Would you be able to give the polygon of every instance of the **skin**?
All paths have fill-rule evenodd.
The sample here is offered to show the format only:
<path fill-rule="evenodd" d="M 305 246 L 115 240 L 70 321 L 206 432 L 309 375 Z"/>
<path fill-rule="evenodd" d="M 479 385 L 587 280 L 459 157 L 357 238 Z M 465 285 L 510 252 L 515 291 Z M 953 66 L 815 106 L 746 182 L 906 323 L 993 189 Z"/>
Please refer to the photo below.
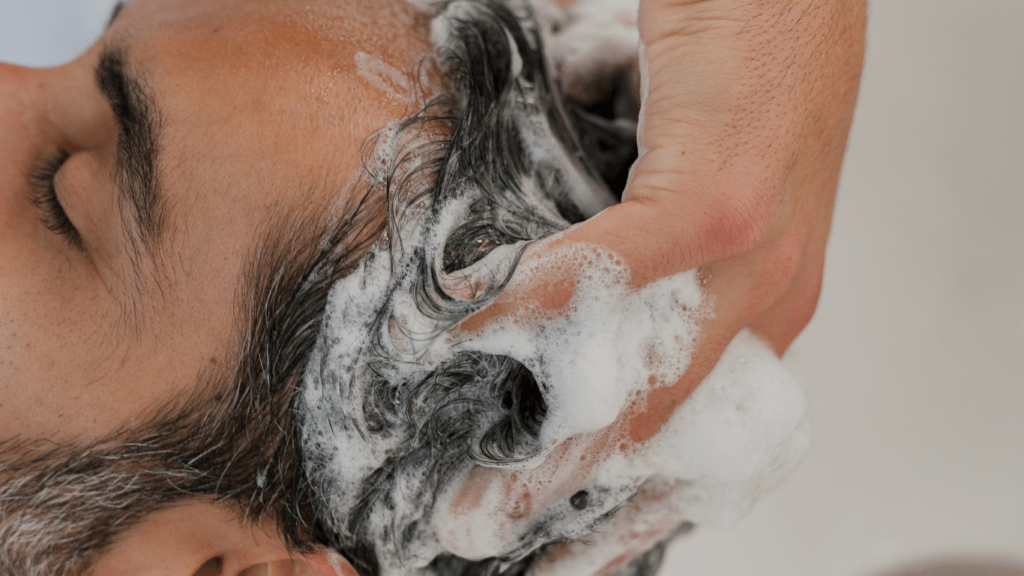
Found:
<path fill-rule="evenodd" d="M 284 3 L 236 2 L 141 1 L 129 4 L 96 46 L 69 65 L 40 71 L 5 65 L 0 71 L 1 154 L 8 160 L 0 171 L 3 214 L 0 292 L 0 338 L 4 343 L 0 436 L 94 438 L 137 419 L 147 408 L 182 392 L 196 381 L 200 368 L 222 361 L 231 342 L 234 292 L 245 255 L 273 214 L 310 204 L 313 216 L 328 209 L 357 172 L 361 142 L 379 127 L 412 111 L 407 103 L 375 87 L 355 71 L 355 52 L 369 50 L 403 71 L 429 49 L 423 29 L 418 34 L 366 35 L 368 26 L 404 20 L 403 31 L 420 26 L 404 3 L 394 2 L 379 10 L 367 2 L 353 4 L 363 19 L 338 17 L 326 2 L 312 4 L 314 15 Z M 124 46 L 130 68 L 140 70 L 161 112 L 159 176 L 167 213 L 166 235 L 151 259 L 143 255 L 141 279 L 130 272 L 130 239 L 121 229 L 113 179 L 117 132 L 111 110 L 93 80 L 97 60 L 105 45 Z M 81 251 L 43 226 L 28 181 L 33 168 L 60 148 L 73 153 L 57 175 L 58 196 L 84 239 Z"/>
<path fill-rule="evenodd" d="M 825 249 L 840 169 L 855 105 L 863 60 L 866 11 L 864 0 L 792 0 L 781 2 L 754 0 L 641 0 L 638 26 L 649 68 L 649 87 L 642 114 L 641 148 L 646 150 L 634 168 L 623 202 L 524 256 L 525 261 L 566 245 L 599 246 L 618 253 L 629 267 L 636 287 L 681 271 L 699 268 L 707 298 L 713 303 L 713 313 L 703 322 L 690 366 L 678 383 L 653 389 L 645 401 L 631 406 L 602 433 L 570 440 L 529 475 L 535 478 L 562 478 L 549 483 L 523 481 L 518 473 L 494 468 L 476 468 L 453 501 L 459 503 L 492 489 L 506 494 L 494 515 L 513 522 L 530 503 L 537 511 L 586 487 L 590 465 L 561 455 L 578 452 L 607 455 L 621 449 L 630 450 L 652 437 L 713 367 L 732 338 L 746 326 L 782 354 L 811 319 L 820 293 Z M 558 573 L 558 558 L 607 555 L 605 568 L 612 568 L 670 534 L 680 519 L 663 517 L 657 489 L 640 493 L 606 530 L 600 530 L 585 542 L 561 545 L 538 572 Z M 574 290 L 575 270 L 549 266 L 537 278 L 522 278 L 492 306 L 465 321 L 460 328 L 470 335 L 496 318 L 514 314 L 524 322 L 541 323 L 566 312 Z M 623 555 L 621 518 L 642 516 L 657 529 L 633 535 Z"/>
<path fill-rule="evenodd" d="M 415 109 L 359 75 L 353 61 L 358 50 L 406 71 L 428 47 L 425 24 L 400 0 L 365 0 L 338 8 L 336 1 L 134 0 L 93 49 L 66 66 L 43 71 L 0 65 L 0 277 L 0 438 L 95 439 L 143 420 L 156 408 L 191 391 L 202 372 L 225 363 L 234 347 L 234 300 L 245 255 L 274 215 L 299 209 L 323 219 L 358 169 L 359 147 L 371 132 Z M 677 384 L 654 390 L 647 405 L 634 407 L 586 449 L 604 455 L 623 442 L 639 443 L 650 437 L 709 371 L 729 341 L 742 327 L 751 327 L 781 354 L 810 319 L 820 290 L 822 262 L 836 185 L 855 100 L 863 50 L 863 1 L 648 0 L 642 3 L 639 25 L 651 71 L 642 144 L 648 151 L 637 165 L 624 203 L 551 242 L 598 244 L 623 255 L 638 286 L 682 270 L 700 268 L 716 313 L 705 322 L 690 369 Z M 264 573 L 332 573 L 327 551 L 293 561 L 269 527 L 240 524 L 236 515 L 207 501 L 198 500 L 155 514 L 129 531 L 92 571 L 96 574 L 219 574 L 203 566 L 212 557 L 223 557 L 222 573 L 233 574 L 251 566 Z M 159 177 L 166 204 L 166 235 L 136 275 L 130 267 L 132 234 L 123 232 L 115 198 L 114 167 L 117 133 L 112 112 L 96 86 L 93 71 L 104 46 L 123 46 L 129 68 L 142 74 L 161 112 Z M 509 513 L 526 500 L 536 509 L 574 493 L 586 480 L 586 466 L 566 471 L 554 456 L 536 474 L 562 481 L 524 487 L 506 470 L 478 469 L 463 489 L 480 492 L 497 482 L 508 495 Z M 72 154 L 57 176 L 58 196 L 84 239 L 81 251 L 42 225 L 28 179 L 34 168 L 63 148 Z M 573 271 L 564 269 L 561 276 L 521 286 L 461 326 L 470 333 L 498 315 L 541 303 L 537 323 L 559 312 L 572 295 Z M 631 518 L 657 508 L 657 490 L 648 490 L 625 511 Z M 569 544 L 552 556 L 551 570 L 562 557 L 588 550 L 587 544 Z M 634 534 L 638 552 L 665 533 Z"/>
<path fill-rule="evenodd" d="M 300 557 L 290 554 L 270 526 L 252 526 L 241 523 L 234 512 L 203 502 L 196 502 L 154 513 L 130 531 L 90 569 L 89 575 L 116 574 L 158 576 L 213 576 L 243 574 L 247 576 L 341 576 L 357 576 L 353 568 L 339 555 L 326 551 Z M 206 563 L 212 558 L 222 558 L 222 563 L 212 565 Z"/>
<path fill-rule="evenodd" d="M 364 51 L 407 73 L 430 48 L 425 20 L 400 0 L 349 2 L 226 0 L 138 0 L 127 5 L 98 43 L 73 63 L 48 70 L 0 64 L 0 198 L 0 437 L 86 442 L 135 425 L 154 410 L 193 391 L 203 372 L 231 361 L 237 327 L 234 303 L 245 258 L 275 215 L 300 212 L 312 221 L 322 220 L 353 186 L 363 141 L 379 127 L 416 111 L 408 100 L 378 87 L 357 73 L 355 54 Z M 210 503 L 198 501 L 171 510 L 131 531 L 96 569 L 95 574 L 191 574 L 209 558 L 221 554 L 230 575 L 246 566 L 289 558 L 280 542 Z M 114 178 L 118 133 L 113 112 L 97 86 L 94 68 L 107 45 L 123 48 L 127 68 L 143 79 L 160 111 L 158 178 L 165 208 L 165 235 L 149 256 L 132 252 L 133 233 L 123 231 Z M 29 180 L 34 169 L 61 149 L 72 153 L 56 176 L 57 196 L 84 240 L 81 250 L 43 225 Z M 196 535 L 218 546 L 195 547 Z M 141 274 L 134 274 L 130 259 L 141 261 Z"/>

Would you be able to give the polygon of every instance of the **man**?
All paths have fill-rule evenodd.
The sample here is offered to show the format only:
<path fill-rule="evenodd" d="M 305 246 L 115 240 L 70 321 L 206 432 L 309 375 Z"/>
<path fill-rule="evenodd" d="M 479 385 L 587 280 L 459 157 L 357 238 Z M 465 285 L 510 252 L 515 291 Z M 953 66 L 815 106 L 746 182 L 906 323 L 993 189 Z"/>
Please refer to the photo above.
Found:
<path fill-rule="evenodd" d="M 330 569 L 311 493 L 302 476 L 289 398 L 304 367 L 301 353 L 315 340 L 324 295 L 304 281 L 314 268 L 344 278 L 386 226 L 384 206 L 360 194 L 360 148 L 369 134 L 420 109 L 401 89 L 419 82 L 415 67 L 429 50 L 427 18 L 403 2 L 201 2 L 136 0 L 125 7 L 96 46 L 68 66 L 48 70 L 0 69 L 0 215 L 0 323 L 5 349 L 2 358 L 0 567 L 12 573 L 235 574 L 257 564 L 281 570 Z M 607 246 L 625 258 L 638 285 L 681 270 L 703 267 L 716 312 L 705 324 L 690 368 L 678 384 L 655 391 L 647 413 L 623 415 L 636 442 L 650 436 L 709 370 L 737 330 L 749 325 L 781 353 L 808 320 L 817 297 L 825 237 L 860 68 L 864 7 L 858 3 L 795 2 L 777 5 L 725 0 L 681 5 L 644 3 L 639 24 L 650 68 L 642 144 L 646 151 L 634 172 L 625 203 L 559 238 Z M 557 310 L 567 299 L 573 271 L 563 281 L 509 291 L 462 327 L 470 331 L 528 300 Z M 402 72 L 368 80 L 357 61 Z M 490 471 L 479 482 L 511 481 Z M 444 88 L 426 80 L 427 97 Z"/>

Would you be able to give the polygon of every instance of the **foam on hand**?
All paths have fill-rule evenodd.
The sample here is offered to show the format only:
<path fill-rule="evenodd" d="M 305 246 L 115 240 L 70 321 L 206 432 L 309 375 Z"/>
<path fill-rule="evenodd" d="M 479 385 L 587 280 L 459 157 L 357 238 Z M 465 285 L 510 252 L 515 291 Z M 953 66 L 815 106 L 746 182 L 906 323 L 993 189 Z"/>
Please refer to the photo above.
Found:
<path fill-rule="evenodd" d="M 642 444 L 597 455 L 586 452 L 630 404 L 641 403 L 652 389 L 673 384 L 686 372 L 701 320 L 710 311 L 693 270 L 660 280 L 640 289 L 629 288 L 629 275 L 615 255 L 594 247 L 577 246 L 548 254 L 524 267 L 523 281 L 561 265 L 583 270 L 574 298 L 559 316 L 536 324 L 513 318 L 489 326 L 481 335 L 458 345 L 513 356 L 531 368 L 542 382 L 550 408 L 539 438 L 544 450 L 533 459 L 513 464 L 524 491 L 509 494 L 507 481 L 485 482 L 486 492 L 470 509 L 458 503 L 465 493 L 478 489 L 469 481 L 451 486 L 438 506 L 432 524 L 443 548 L 464 557 L 514 556 L 527 550 L 537 532 L 569 541 L 587 537 L 608 514 L 625 505 L 645 482 L 672 484 L 672 492 L 657 503 L 656 516 L 664 518 L 668 509 L 674 522 L 662 527 L 667 532 L 683 521 L 726 528 L 746 512 L 757 497 L 784 477 L 798 461 L 808 442 L 804 397 L 774 351 L 748 331 L 743 331 L 732 341 L 713 370 L 654 437 Z M 588 493 L 587 508 L 578 510 L 567 497 L 523 515 L 520 501 L 561 481 L 552 477 L 552 468 L 566 475 L 560 480 Z M 614 543 L 602 535 L 602 554 L 588 553 L 594 571 L 629 547 L 631 530 Z M 585 574 L 577 563 L 569 563 L 560 574 Z M 569 465 L 537 467 L 553 457 Z M 573 446 L 553 454 L 571 438 Z M 578 465 L 588 459 L 597 465 Z"/>
<path fill-rule="evenodd" d="M 556 277 L 563 268 L 576 271 L 574 293 L 564 312 L 541 322 L 511 316 L 491 323 L 484 332 L 456 345 L 455 349 L 468 348 L 511 357 L 531 368 L 543 388 L 550 409 L 541 431 L 541 443 L 549 449 L 570 437 L 602 429 L 613 423 L 627 403 L 650 387 L 674 383 L 685 372 L 698 332 L 698 322 L 707 312 L 695 270 L 656 281 L 639 290 L 632 288 L 629 270 L 621 258 L 600 246 L 580 245 L 547 251 L 541 242 L 535 246 L 536 252 L 547 252 L 543 258 L 530 260 L 520 265 L 508 289 L 514 289 L 546 277 Z"/>
<path fill-rule="evenodd" d="M 444 573 L 435 560 L 445 556 L 516 563 L 546 543 L 600 537 L 601 550 L 565 561 L 553 573 L 575 576 L 596 573 L 606 562 L 630 550 L 630 531 L 602 533 L 599 528 L 641 491 L 660 487 L 656 507 L 631 511 L 628 520 L 637 526 L 657 526 L 667 534 L 682 521 L 726 527 L 794 466 L 808 441 L 803 395 L 772 350 L 751 333 L 742 331 L 730 344 L 714 369 L 651 439 L 637 445 L 614 445 L 599 455 L 588 448 L 618 425 L 626 408 L 643 406 L 650 391 L 675 384 L 688 369 L 702 321 L 715 312 L 696 271 L 686 271 L 635 289 L 626 261 L 607 249 L 583 243 L 551 250 L 544 240 L 578 220 L 593 217 L 615 200 L 608 186 L 582 161 L 581 143 L 568 134 L 571 116 L 559 107 L 561 95 L 547 81 L 553 69 L 595 80 L 573 90 L 601 92 L 597 39 L 612 47 L 609 58 L 636 53 L 636 1 L 583 0 L 569 13 L 543 1 L 507 0 L 507 17 L 477 2 L 416 0 L 434 16 L 430 32 L 442 61 L 462 66 L 503 39 L 509 53 L 495 57 L 512 87 L 487 109 L 500 116 L 493 124 L 467 114 L 436 185 L 425 181 L 408 194 L 390 229 L 353 272 L 332 287 L 318 340 L 303 378 L 295 409 L 302 415 L 306 466 L 323 508 L 320 512 L 342 549 L 372 549 L 379 574 L 390 576 Z M 518 316 L 493 321 L 475 334 L 452 336 L 456 323 L 493 302 L 502 290 L 532 285 L 572 269 L 573 296 L 565 308 L 549 314 L 527 308 Z M 375 183 L 416 181 L 421 159 L 410 162 L 401 122 L 380 132 L 367 168 Z M 393 89 L 401 76 L 364 56 L 358 65 L 367 80 Z M 470 48 L 460 28 L 477 22 L 490 27 L 485 45 Z M 522 154 L 502 161 L 473 154 L 480 149 L 505 154 L 512 142 Z M 554 47 L 556 66 L 537 57 L 544 42 Z M 539 497 L 565 485 L 576 492 L 541 502 Z M 470 110 L 472 90 L 455 91 L 459 106 Z M 492 143 L 480 140 L 496 126 L 506 131 Z M 463 82 L 480 81 L 480 74 L 460 71 Z M 500 184 L 516 188 L 514 193 L 486 188 Z M 515 29 L 501 18 L 519 19 Z"/>

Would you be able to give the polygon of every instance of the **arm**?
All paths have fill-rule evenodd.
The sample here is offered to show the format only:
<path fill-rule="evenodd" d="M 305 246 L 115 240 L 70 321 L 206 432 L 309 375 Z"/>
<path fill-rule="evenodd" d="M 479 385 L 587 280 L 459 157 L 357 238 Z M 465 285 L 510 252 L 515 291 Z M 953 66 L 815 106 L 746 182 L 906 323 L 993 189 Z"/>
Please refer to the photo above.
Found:
<path fill-rule="evenodd" d="M 578 242 L 605 247 L 624 257 L 637 287 L 684 270 L 699 268 L 706 279 L 706 292 L 714 301 L 714 315 L 706 320 L 690 369 L 676 385 L 655 391 L 651 412 L 643 420 L 661 422 L 707 374 L 733 335 L 748 325 L 781 354 L 809 321 L 817 301 L 832 206 L 858 86 L 863 51 L 864 5 L 860 0 L 808 0 L 780 2 L 753 0 L 711 0 L 688 2 L 651 0 L 641 3 L 639 26 L 649 72 L 649 89 L 644 102 L 640 142 L 642 153 L 624 197 L 625 201 L 543 246 L 547 250 Z M 506 291 L 493 306 L 469 319 L 462 328 L 469 332 L 530 302 L 540 302 L 545 310 L 558 310 L 572 297 L 573 277 L 569 269 L 562 278 Z M 638 423 L 634 440 L 641 441 L 655 431 Z"/>

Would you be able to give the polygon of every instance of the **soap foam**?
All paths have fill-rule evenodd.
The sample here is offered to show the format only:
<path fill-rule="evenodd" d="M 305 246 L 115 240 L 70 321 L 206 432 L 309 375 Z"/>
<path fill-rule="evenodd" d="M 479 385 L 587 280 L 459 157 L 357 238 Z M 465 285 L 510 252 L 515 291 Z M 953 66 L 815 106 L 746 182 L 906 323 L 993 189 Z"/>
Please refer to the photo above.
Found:
<path fill-rule="evenodd" d="M 560 66 L 562 82 L 568 95 L 581 104 L 592 105 L 602 101 L 612 93 L 635 62 L 639 37 L 636 23 L 639 0 L 578 0 L 567 8 L 556 33 L 552 34 L 550 42 L 552 57 Z"/>
<path fill-rule="evenodd" d="M 551 566 L 545 576 L 574 576 L 597 573 L 603 566 L 630 550 L 631 535 L 654 529 L 670 530 L 684 521 L 710 527 L 728 528 L 746 513 L 760 495 L 777 484 L 794 469 L 809 442 L 809 426 L 804 416 L 805 401 L 800 388 L 769 346 L 745 329 L 732 341 L 713 370 L 677 410 L 656 436 L 633 452 L 608 458 L 593 475 L 597 484 L 632 481 L 638 474 L 647 478 L 643 488 L 651 488 L 659 497 L 646 508 L 628 515 L 629 527 L 616 532 L 611 525 L 600 531 L 601 545 Z"/>
<path fill-rule="evenodd" d="M 655 436 L 642 444 L 598 456 L 586 446 L 619 418 L 627 406 L 642 405 L 651 389 L 674 384 L 687 370 L 702 320 L 713 312 L 713 302 L 704 294 L 696 271 L 683 272 L 634 289 L 626 263 L 613 252 L 587 244 L 548 250 L 543 242 L 519 241 L 501 245 L 461 270 L 445 271 L 443 257 L 448 240 L 466 222 L 478 216 L 481 191 L 459 182 L 445 200 L 434 206 L 426 194 L 405 206 L 390 231 L 352 273 L 332 287 L 318 342 L 303 379 L 297 406 L 303 418 L 307 471 L 322 498 L 323 516 L 340 539 L 371 538 L 382 575 L 429 574 L 428 563 L 443 553 L 476 560 L 497 556 L 512 562 L 550 541 L 583 539 L 645 486 L 671 486 L 670 495 L 659 503 L 657 516 L 718 526 L 729 525 L 796 463 L 807 441 L 803 396 L 775 354 L 751 333 L 743 331 L 730 344 L 715 368 Z M 382 433 L 365 408 L 391 394 L 395 407 L 407 406 L 418 385 L 468 353 L 512 358 L 533 372 L 548 409 L 526 457 L 491 462 L 464 458 L 430 500 L 417 499 L 435 476 L 430 462 L 406 457 L 412 438 L 399 428 Z M 535 219 L 521 226 L 533 240 L 567 228 L 549 188 L 542 185 L 539 166 L 556 175 L 564 198 L 589 218 L 611 203 L 610 194 L 556 138 L 549 115 L 527 88 L 513 105 L 519 138 L 535 171 L 516 182 Z M 532 310 L 494 322 L 472 336 L 452 337 L 452 313 L 462 318 L 492 302 L 506 282 L 513 290 L 564 269 L 577 271 L 574 295 L 563 311 L 527 322 Z M 572 484 L 588 491 L 588 503 L 581 511 L 567 497 L 551 503 L 511 500 L 497 482 L 486 485 L 468 506 L 465 494 L 482 475 L 501 479 L 515 473 L 521 494 L 544 494 L 546 488 Z M 394 169 L 407 145 L 397 124 L 381 132 L 366 170 L 380 181 Z M 453 2 L 431 24 L 432 37 L 442 54 L 458 41 L 451 28 L 452 20 L 473 21 L 480 7 L 470 2 Z M 394 83 L 392 76 L 366 57 L 359 70 L 373 82 Z M 561 573 L 576 576 L 595 572 L 599 556 L 566 564 Z M 383 472 L 394 476 L 385 493 L 369 501 L 364 497 Z M 453 391 L 455 402 L 477 402 L 487 394 L 469 389 Z M 515 77 L 527 67 L 514 48 L 508 71 Z M 602 550 L 604 555 L 626 551 L 628 533 Z M 485 431 L 494 414 L 469 412 L 482 420 L 469 428 Z M 352 517 L 365 516 L 364 534 L 350 534 Z M 494 219 L 507 224 L 515 215 L 499 205 Z M 508 1 L 515 14 L 530 14 L 529 3 Z M 607 2 L 585 2 L 594 21 Z M 426 2 L 430 10 L 441 11 L 440 3 Z M 537 89 L 525 79 L 520 86 Z"/>
<path fill-rule="evenodd" d="M 632 289 L 629 270 L 617 254 L 597 246 L 579 244 L 551 251 L 520 266 L 509 288 L 513 290 L 546 277 L 555 277 L 560 269 L 578 270 L 574 295 L 566 307 L 569 312 L 541 322 L 525 322 L 513 316 L 492 323 L 483 333 L 455 345 L 453 349 L 471 349 L 512 357 L 531 368 L 544 390 L 550 411 L 541 431 L 541 443 L 549 449 L 575 435 L 600 430 L 613 423 L 628 402 L 650 386 L 676 383 L 687 367 L 698 332 L 698 323 L 707 312 L 696 272 L 691 270 L 652 283 L 639 290 Z M 545 250 L 543 242 L 536 247 L 537 253 Z"/>
<path fill-rule="evenodd" d="M 542 261 L 524 266 L 524 280 L 546 272 L 549 264 L 584 270 L 568 314 L 537 324 L 509 319 L 489 327 L 480 337 L 459 344 L 517 358 L 542 376 L 550 411 L 540 437 L 545 450 L 531 461 L 518 463 L 519 479 L 530 492 L 542 493 L 553 483 L 548 465 L 534 475 L 533 469 L 552 457 L 568 462 L 567 474 L 586 468 L 572 464 L 592 458 L 601 462 L 570 481 L 590 495 L 587 510 L 573 510 L 568 498 L 527 516 L 513 508 L 500 480 L 487 487 L 486 496 L 469 511 L 456 503 L 468 484 L 451 487 L 440 503 L 432 523 L 444 549 L 468 558 L 523 555 L 536 545 L 538 526 L 547 538 L 571 541 L 588 535 L 603 516 L 625 505 L 641 485 L 651 482 L 672 484 L 673 493 L 661 501 L 655 515 L 676 518 L 670 528 L 684 521 L 725 528 L 744 514 L 756 498 L 783 478 L 797 462 L 809 441 L 802 393 L 775 353 L 748 330 L 742 332 L 730 343 L 717 365 L 654 437 L 638 446 L 598 456 L 585 452 L 628 405 L 642 400 L 652 388 L 675 383 L 688 366 L 700 320 L 708 313 L 696 274 L 691 270 L 653 283 L 639 290 L 629 288 L 628 275 L 616 255 L 587 246 L 551 252 Z M 573 441 L 569 450 L 553 454 L 570 437 Z M 618 544 L 623 552 L 629 545 L 627 534 Z M 562 574 L 591 574 L 566 568 Z"/>
<path fill-rule="evenodd" d="M 394 67 L 389 65 L 379 58 L 359 50 L 354 57 L 357 72 L 372 85 L 381 91 L 396 99 L 400 99 L 412 103 L 415 93 L 410 78 Z"/>

